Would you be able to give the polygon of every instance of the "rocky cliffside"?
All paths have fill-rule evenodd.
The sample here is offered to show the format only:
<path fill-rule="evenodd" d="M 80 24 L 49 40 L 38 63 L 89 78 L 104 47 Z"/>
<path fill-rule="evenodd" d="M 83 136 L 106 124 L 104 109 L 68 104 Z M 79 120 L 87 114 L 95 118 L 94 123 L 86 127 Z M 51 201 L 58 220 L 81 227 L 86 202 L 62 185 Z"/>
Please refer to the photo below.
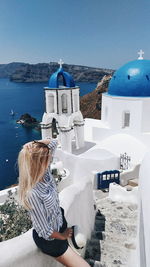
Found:
<path fill-rule="evenodd" d="M 0 78 L 8 78 L 18 69 L 27 64 L 24 63 L 14 62 L 13 63 L 5 64 L 0 64 Z"/>
<path fill-rule="evenodd" d="M 102 93 L 107 92 L 108 88 L 109 82 L 112 76 L 110 75 L 105 75 L 97 85 L 96 89 L 90 93 L 81 97 L 80 102 L 80 108 L 84 118 L 89 118 L 100 119 L 101 117 L 101 105 Z"/>
<path fill-rule="evenodd" d="M 20 82 L 47 82 L 51 74 L 55 72 L 58 68 L 58 63 L 52 62 L 50 64 L 46 63 L 32 64 L 25 64 L 20 66 L 10 77 L 11 81 Z M 76 82 L 96 82 L 101 79 L 104 75 L 112 74 L 113 70 L 109 69 L 97 68 L 82 66 L 77 65 L 73 65 L 63 64 L 63 69 L 71 74 Z"/>

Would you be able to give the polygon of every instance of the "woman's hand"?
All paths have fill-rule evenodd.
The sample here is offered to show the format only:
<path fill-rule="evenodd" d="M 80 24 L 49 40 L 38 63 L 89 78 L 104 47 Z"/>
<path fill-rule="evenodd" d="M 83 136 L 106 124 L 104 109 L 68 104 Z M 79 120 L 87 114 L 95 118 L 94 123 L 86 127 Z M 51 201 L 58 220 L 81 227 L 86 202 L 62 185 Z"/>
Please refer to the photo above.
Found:
<path fill-rule="evenodd" d="M 32 150 L 33 142 L 32 140 L 31 142 L 29 142 L 23 145 L 23 148 L 26 148 L 30 150 L 31 148 Z"/>
<path fill-rule="evenodd" d="M 73 232 L 72 228 L 68 228 L 62 233 L 54 231 L 50 237 L 53 238 L 62 240 L 66 240 L 67 238 L 71 237 Z"/>
<path fill-rule="evenodd" d="M 23 148 L 26 148 L 30 150 L 33 148 L 34 141 L 31 141 L 23 145 Z M 38 140 L 36 141 L 44 144 L 47 145 L 52 141 L 50 139 L 47 139 L 43 140 Z"/>
<path fill-rule="evenodd" d="M 64 240 L 70 238 L 71 238 L 71 237 L 73 233 L 73 229 L 71 228 L 67 228 L 62 234 L 64 238 Z"/>

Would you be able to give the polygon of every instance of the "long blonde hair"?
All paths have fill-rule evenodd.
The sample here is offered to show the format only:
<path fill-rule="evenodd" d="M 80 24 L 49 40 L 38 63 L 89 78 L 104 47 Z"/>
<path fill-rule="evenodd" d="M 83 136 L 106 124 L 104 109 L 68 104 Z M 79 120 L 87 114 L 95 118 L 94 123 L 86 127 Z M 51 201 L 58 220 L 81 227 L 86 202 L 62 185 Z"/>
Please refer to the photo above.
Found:
<path fill-rule="evenodd" d="M 45 172 L 49 165 L 50 159 L 50 151 L 47 145 L 43 143 L 34 141 L 30 143 L 30 146 L 26 145 L 24 145 L 18 156 L 19 177 L 19 199 L 21 203 L 25 208 L 26 209 L 31 209 L 31 207 L 28 200 L 28 194 L 33 187 L 40 181 L 42 181 L 43 176 Z"/>

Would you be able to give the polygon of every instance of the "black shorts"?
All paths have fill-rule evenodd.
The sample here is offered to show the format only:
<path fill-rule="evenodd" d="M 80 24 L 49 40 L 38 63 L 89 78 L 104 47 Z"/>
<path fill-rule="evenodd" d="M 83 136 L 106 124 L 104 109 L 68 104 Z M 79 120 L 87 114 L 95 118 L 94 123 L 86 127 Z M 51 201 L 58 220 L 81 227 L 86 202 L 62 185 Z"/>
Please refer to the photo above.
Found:
<path fill-rule="evenodd" d="M 38 248 L 40 248 L 42 252 L 49 255 L 53 257 L 58 257 L 64 254 L 66 250 L 67 250 L 69 245 L 67 240 L 61 240 L 57 239 L 51 240 L 46 240 L 43 238 L 38 236 L 38 235 L 34 228 L 33 231 L 33 237 L 34 241 Z M 67 222 L 64 216 L 64 211 L 61 207 L 63 219 L 63 224 L 59 231 L 60 233 L 64 232 L 67 227 Z"/>

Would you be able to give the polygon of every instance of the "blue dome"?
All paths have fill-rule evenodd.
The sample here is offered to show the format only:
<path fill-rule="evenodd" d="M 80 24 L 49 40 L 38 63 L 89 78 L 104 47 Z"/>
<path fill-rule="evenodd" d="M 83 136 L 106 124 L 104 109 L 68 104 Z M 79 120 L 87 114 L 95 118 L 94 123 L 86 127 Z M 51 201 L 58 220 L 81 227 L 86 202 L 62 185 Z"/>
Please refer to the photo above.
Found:
<path fill-rule="evenodd" d="M 53 74 L 52 75 L 49 80 L 49 88 L 59 88 L 59 77 L 62 76 L 63 80 L 63 86 L 68 87 L 75 87 L 75 83 L 72 77 L 69 73 L 64 71 L 62 67 L 61 67 Z"/>
<path fill-rule="evenodd" d="M 120 68 L 114 73 L 112 78 L 109 84 L 108 93 L 110 95 L 122 96 L 137 97 L 149 97 L 150 95 L 150 60 L 137 60 L 129 62 Z"/>

